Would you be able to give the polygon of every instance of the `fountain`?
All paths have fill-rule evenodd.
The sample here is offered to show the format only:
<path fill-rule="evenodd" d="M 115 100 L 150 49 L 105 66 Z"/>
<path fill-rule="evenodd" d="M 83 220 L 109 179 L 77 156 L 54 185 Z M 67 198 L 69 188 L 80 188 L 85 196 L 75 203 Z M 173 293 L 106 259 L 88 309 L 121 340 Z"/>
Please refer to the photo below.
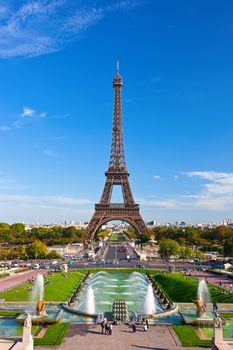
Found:
<path fill-rule="evenodd" d="M 32 290 L 31 296 L 31 300 L 35 307 L 33 312 L 30 312 L 30 315 L 32 324 L 50 324 L 55 323 L 59 321 L 60 313 L 61 312 L 59 312 L 51 317 L 47 314 L 45 309 L 44 294 L 44 279 L 43 275 L 39 274 L 36 278 L 34 286 Z M 19 315 L 16 319 L 16 321 L 22 324 L 25 320 L 27 316 L 27 312 Z"/>
<path fill-rule="evenodd" d="M 31 298 L 32 296 L 32 301 L 36 302 L 36 316 L 40 316 L 41 317 L 46 315 L 45 306 L 45 304 L 43 300 L 44 296 L 44 280 L 43 275 L 39 274 L 36 278 L 35 284 L 33 288 Z M 37 303 L 36 301 L 37 299 Z"/>
<path fill-rule="evenodd" d="M 76 304 L 73 309 L 69 308 L 68 311 L 86 316 L 94 317 L 100 314 L 110 319 L 120 315 L 125 310 L 121 309 L 121 303 L 118 308 L 118 301 L 124 301 L 125 305 L 126 313 L 123 318 L 128 320 L 136 315 L 139 317 L 145 317 L 149 316 L 155 318 L 155 314 L 162 316 L 165 311 L 168 312 L 168 310 L 164 310 L 154 293 L 152 284 L 148 283 L 147 279 L 143 274 L 136 272 L 131 273 L 119 272 L 99 272 L 91 276 L 88 284 L 78 299 Z M 110 309 L 115 312 L 109 312 Z M 115 304 L 116 308 L 112 308 Z"/>
<path fill-rule="evenodd" d="M 155 299 L 152 285 L 149 282 L 147 289 L 145 300 L 144 307 L 144 313 L 150 315 L 154 314 L 156 312 Z"/>
<path fill-rule="evenodd" d="M 204 281 L 203 279 L 199 281 L 197 295 L 198 299 L 203 301 L 207 303 L 210 303 L 211 301 L 211 299 L 208 287 L 205 281 L 205 279 Z"/>
<path fill-rule="evenodd" d="M 197 295 L 197 300 L 194 301 L 195 306 L 196 304 L 197 310 L 197 317 L 201 318 L 206 317 L 206 303 L 208 303 L 211 301 L 210 298 L 209 290 L 205 280 L 204 281 L 203 279 L 199 281 Z"/>
<path fill-rule="evenodd" d="M 87 289 L 86 296 L 84 311 L 89 314 L 95 314 L 95 300 L 94 293 L 93 289 L 91 285 L 89 285 Z"/>
<path fill-rule="evenodd" d="M 197 294 L 197 299 L 192 302 L 195 304 L 196 308 L 194 308 L 191 306 L 185 308 L 185 310 L 181 305 L 180 309 L 180 313 L 185 323 L 188 324 L 196 325 L 201 326 L 205 326 L 212 325 L 213 323 L 213 318 L 214 314 L 212 310 L 208 310 L 207 307 L 207 303 L 210 303 L 211 301 L 209 290 L 205 280 L 201 279 L 203 280 L 199 280 Z"/>

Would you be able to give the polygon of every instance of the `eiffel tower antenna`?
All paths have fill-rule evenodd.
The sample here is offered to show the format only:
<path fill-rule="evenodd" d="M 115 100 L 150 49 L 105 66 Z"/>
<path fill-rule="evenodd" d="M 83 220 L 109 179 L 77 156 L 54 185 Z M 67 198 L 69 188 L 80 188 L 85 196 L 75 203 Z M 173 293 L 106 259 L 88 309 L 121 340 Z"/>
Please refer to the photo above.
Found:
<path fill-rule="evenodd" d="M 123 86 L 123 82 L 121 77 L 119 74 L 119 61 L 117 61 L 117 71 L 113 81 L 114 95 L 114 110 L 113 115 L 112 138 L 109 165 L 108 169 L 105 173 L 106 179 L 102 195 L 99 204 L 95 204 L 95 212 L 87 228 L 87 233 L 92 240 L 102 225 L 110 221 L 117 220 L 125 221 L 133 227 L 139 235 L 146 233 L 147 229 L 139 211 L 139 204 L 135 204 L 135 203 L 129 182 L 129 174 L 126 167 L 123 138 L 121 90 Z M 113 187 L 118 185 L 120 185 L 122 190 L 123 198 L 124 203 L 111 203 Z"/>
<path fill-rule="evenodd" d="M 118 58 L 117 63 L 116 75 L 119 76 L 119 60 Z"/>

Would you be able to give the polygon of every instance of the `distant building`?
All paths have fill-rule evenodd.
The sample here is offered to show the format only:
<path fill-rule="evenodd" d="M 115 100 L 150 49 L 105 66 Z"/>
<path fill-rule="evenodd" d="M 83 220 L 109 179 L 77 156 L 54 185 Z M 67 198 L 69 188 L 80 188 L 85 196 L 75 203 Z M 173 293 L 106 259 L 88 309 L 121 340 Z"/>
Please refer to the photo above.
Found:
<path fill-rule="evenodd" d="M 83 249 L 83 243 L 75 243 L 77 244 L 59 245 L 49 246 L 48 249 L 49 252 L 54 251 L 55 251 L 62 256 L 62 257 L 66 255 L 67 256 L 75 256 L 80 254 L 80 253 Z"/>

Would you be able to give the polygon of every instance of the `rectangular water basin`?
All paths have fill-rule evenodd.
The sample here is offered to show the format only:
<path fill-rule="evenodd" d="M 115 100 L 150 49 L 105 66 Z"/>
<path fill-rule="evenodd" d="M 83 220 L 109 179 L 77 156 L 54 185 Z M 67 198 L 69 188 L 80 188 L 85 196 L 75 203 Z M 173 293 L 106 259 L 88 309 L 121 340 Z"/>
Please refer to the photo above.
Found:
<path fill-rule="evenodd" d="M 9 337 L 22 337 L 23 331 L 23 326 L 22 326 L 17 323 L 15 318 L 0 318 L 0 337 L 4 337 L 2 338 Z M 32 326 L 32 333 L 35 337 L 38 334 L 42 327 L 40 326 Z"/>

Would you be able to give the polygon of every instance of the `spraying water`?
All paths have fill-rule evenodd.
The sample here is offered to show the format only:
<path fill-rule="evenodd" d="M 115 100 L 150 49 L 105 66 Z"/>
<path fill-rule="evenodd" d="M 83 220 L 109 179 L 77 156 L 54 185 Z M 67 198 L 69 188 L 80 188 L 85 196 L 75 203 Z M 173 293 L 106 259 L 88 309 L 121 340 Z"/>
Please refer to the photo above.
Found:
<path fill-rule="evenodd" d="M 36 278 L 35 284 L 32 291 L 31 295 L 32 301 L 36 301 L 43 300 L 44 296 L 44 280 L 43 275 L 39 274 Z"/>
<path fill-rule="evenodd" d="M 205 279 L 204 281 L 203 279 L 199 281 L 197 294 L 197 298 L 202 301 L 206 303 L 210 303 L 211 301 L 211 299 L 208 287 L 205 281 Z"/>
<path fill-rule="evenodd" d="M 144 306 L 144 310 L 145 314 L 154 314 L 156 310 L 155 299 L 153 291 L 153 288 L 151 284 L 148 284 L 145 300 Z"/>
<path fill-rule="evenodd" d="M 86 301 L 84 311 L 90 314 L 95 314 L 95 300 L 93 288 L 92 288 L 90 284 L 87 289 L 86 296 Z"/>

